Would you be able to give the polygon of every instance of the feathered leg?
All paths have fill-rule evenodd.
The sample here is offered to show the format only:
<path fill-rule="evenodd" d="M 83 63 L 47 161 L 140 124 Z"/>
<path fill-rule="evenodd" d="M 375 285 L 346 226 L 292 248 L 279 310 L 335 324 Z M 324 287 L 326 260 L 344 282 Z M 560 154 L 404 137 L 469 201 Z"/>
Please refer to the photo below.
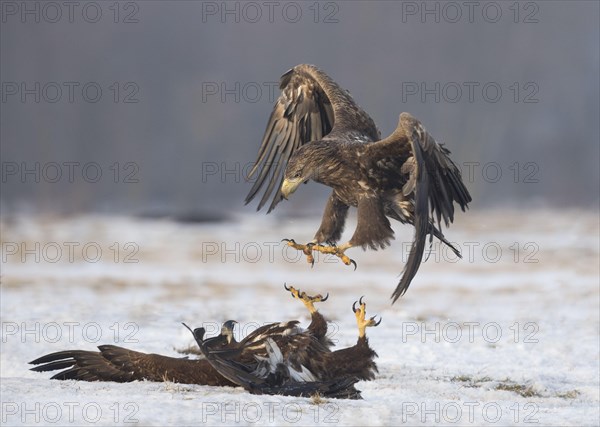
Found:
<path fill-rule="evenodd" d="M 333 344 L 330 339 L 326 337 L 328 329 L 327 322 L 323 315 L 314 307 L 314 303 L 319 302 L 323 302 L 327 300 L 329 296 L 329 293 L 324 297 L 320 294 L 313 296 L 309 296 L 304 292 L 296 289 L 292 286 L 288 287 L 284 283 L 284 288 L 291 293 L 293 298 L 301 300 L 302 302 L 311 314 L 311 322 L 307 329 L 327 348 L 331 347 Z"/>
<path fill-rule="evenodd" d="M 364 196 L 359 199 L 358 206 L 358 221 L 356 229 L 350 241 L 342 245 L 323 246 L 318 244 L 308 244 L 307 247 L 311 250 L 334 255 L 341 259 L 344 264 L 348 265 L 352 264 L 356 270 L 356 262 L 345 255 L 345 251 L 353 247 L 359 246 L 365 248 L 369 247 L 375 250 L 384 248 L 389 245 L 390 240 L 394 238 L 394 234 L 389 221 L 386 216 L 383 205 L 377 196 Z"/>

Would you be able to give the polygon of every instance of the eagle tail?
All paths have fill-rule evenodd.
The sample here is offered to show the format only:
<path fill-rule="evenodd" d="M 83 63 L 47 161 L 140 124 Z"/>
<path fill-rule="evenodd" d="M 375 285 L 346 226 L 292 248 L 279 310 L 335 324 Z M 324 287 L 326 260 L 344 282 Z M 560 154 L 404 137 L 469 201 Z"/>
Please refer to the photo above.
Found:
<path fill-rule="evenodd" d="M 450 248 L 453 252 L 458 258 L 462 258 L 461 252 L 451 243 L 447 240 L 446 239 L 441 230 L 437 228 L 434 224 L 430 222 L 430 229 L 429 231 L 430 235 L 434 236 Z"/>

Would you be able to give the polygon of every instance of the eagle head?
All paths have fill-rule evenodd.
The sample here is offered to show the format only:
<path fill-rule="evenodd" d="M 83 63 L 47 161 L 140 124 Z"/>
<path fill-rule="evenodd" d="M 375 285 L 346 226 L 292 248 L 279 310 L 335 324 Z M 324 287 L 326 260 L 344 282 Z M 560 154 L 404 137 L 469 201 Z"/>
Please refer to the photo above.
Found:
<path fill-rule="evenodd" d="M 235 326 L 238 322 L 234 320 L 229 320 L 224 323 L 223 324 L 221 330 L 221 335 L 223 335 L 227 338 L 227 342 L 230 344 L 233 340 L 233 334 L 234 328 Z"/>
<path fill-rule="evenodd" d="M 329 157 L 327 156 L 329 149 L 328 144 L 321 141 L 316 141 L 305 145 L 297 149 L 290 158 L 284 174 L 284 179 L 281 188 L 282 195 L 286 199 L 296 190 L 301 183 L 311 180 L 319 181 L 318 170 L 321 163 Z"/>

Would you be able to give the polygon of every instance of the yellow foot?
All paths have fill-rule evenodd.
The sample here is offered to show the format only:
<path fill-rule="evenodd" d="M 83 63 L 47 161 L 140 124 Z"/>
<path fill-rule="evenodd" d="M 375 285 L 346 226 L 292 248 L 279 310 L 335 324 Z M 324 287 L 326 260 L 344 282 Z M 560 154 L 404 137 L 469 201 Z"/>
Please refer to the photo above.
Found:
<path fill-rule="evenodd" d="M 281 240 L 284 241 L 288 244 L 287 245 L 297 250 L 301 251 L 306 255 L 308 264 L 311 264 L 311 268 L 314 264 L 314 258 L 312 254 L 312 245 L 314 245 L 310 243 L 305 245 L 296 243 L 293 239 L 285 239 Z"/>
<path fill-rule="evenodd" d="M 327 300 L 329 296 L 328 292 L 324 298 L 321 294 L 314 296 L 310 296 L 305 293 L 307 292 L 300 291 L 296 289 L 292 286 L 288 287 L 284 283 L 284 288 L 291 293 L 293 298 L 300 299 L 304 304 L 311 314 L 317 311 L 314 306 L 314 302 L 322 302 Z"/>
<path fill-rule="evenodd" d="M 353 265 L 355 271 L 357 267 L 356 262 L 348 257 L 344 253 L 347 248 L 341 248 L 335 245 L 326 246 L 311 242 L 306 244 L 307 245 L 298 244 L 292 239 L 283 239 L 282 241 L 287 242 L 288 246 L 301 251 L 307 256 L 307 262 L 314 266 L 314 256 L 312 255 L 312 251 L 316 251 L 325 254 L 331 254 L 336 256 L 342 260 L 345 265 Z"/>
<path fill-rule="evenodd" d="M 378 326 L 381 322 L 381 318 L 377 323 L 374 316 L 366 320 L 366 303 L 362 302 L 363 298 L 362 296 L 359 301 L 359 308 L 356 308 L 356 301 L 353 305 L 352 308 L 355 314 L 358 328 L 359 330 L 359 337 L 361 338 L 365 336 L 366 327 L 373 327 Z"/>
<path fill-rule="evenodd" d="M 355 261 L 346 256 L 344 252 L 345 250 L 338 247 L 334 245 L 330 246 L 325 246 L 317 244 L 309 244 L 312 250 L 317 251 L 324 254 L 331 254 L 336 256 L 342 260 L 345 265 L 354 265 L 354 270 L 356 270 L 357 265 Z"/>

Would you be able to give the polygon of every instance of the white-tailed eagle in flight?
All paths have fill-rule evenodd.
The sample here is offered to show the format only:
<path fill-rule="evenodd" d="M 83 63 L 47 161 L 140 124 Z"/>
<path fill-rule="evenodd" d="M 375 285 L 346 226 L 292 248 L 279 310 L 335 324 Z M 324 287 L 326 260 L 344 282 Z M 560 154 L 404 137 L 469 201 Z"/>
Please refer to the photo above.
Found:
<path fill-rule="evenodd" d="M 403 274 L 392 296 L 394 302 L 405 293 L 419 268 L 428 235 L 434 236 L 446 244 L 460 257 L 460 252 L 446 240 L 441 230 L 442 219 L 447 227 L 454 219 L 454 202 L 464 211 L 472 199 L 462 180 L 460 171 L 449 157 L 450 151 L 435 141 L 419 121 L 408 113 L 401 113 L 396 131 L 383 140 L 372 118 L 359 107 L 349 94 L 322 71 L 311 65 L 302 64 L 295 67 L 281 77 L 280 85 L 281 93 L 270 116 L 255 164 L 247 178 L 256 179 L 245 201 L 249 203 L 264 189 L 257 208 L 261 209 L 271 198 L 268 213 L 283 199 L 287 199 L 301 183 L 312 180 L 331 187 L 332 191 L 326 205 L 321 224 L 312 241 L 305 245 L 286 239 L 289 245 L 305 253 L 310 263 L 314 262 L 312 251 L 337 255 L 346 265 L 355 264 L 344 252 L 353 247 L 384 249 L 395 236 L 388 218 L 414 225 L 415 235 Z M 349 207 L 357 208 L 357 224 L 354 234 L 348 242 L 337 245 L 343 231 Z"/>

